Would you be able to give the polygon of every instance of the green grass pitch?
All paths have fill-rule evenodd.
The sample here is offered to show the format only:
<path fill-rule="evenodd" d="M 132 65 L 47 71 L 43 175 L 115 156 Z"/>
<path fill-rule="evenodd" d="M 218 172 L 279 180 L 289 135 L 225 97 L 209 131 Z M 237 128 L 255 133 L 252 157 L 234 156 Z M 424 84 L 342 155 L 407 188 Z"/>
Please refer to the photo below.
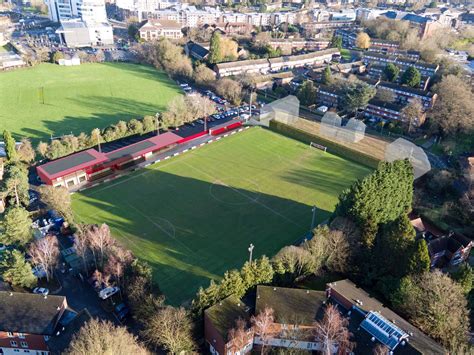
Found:
<path fill-rule="evenodd" d="M 317 206 L 317 221 L 321 222 L 329 217 L 335 206 L 339 193 L 358 179 L 369 173 L 370 169 L 261 128 L 252 128 L 151 166 L 115 181 L 73 195 L 73 208 L 79 220 L 91 223 L 107 223 L 112 229 L 115 236 L 138 256 L 153 266 L 155 279 L 170 303 L 179 304 L 191 300 L 200 285 L 207 286 L 210 279 L 219 279 L 226 270 L 240 267 L 248 258 L 248 245 L 254 243 L 254 257 L 262 255 L 272 256 L 281 248 L 298 240 L 310 229 L 313 205 Z"/>
<path fill-rule="evenodd" d="M 29 136 L 35 141 L 48 139 L 51 135 L 58 136 L 72 132 L 77 134 L 81 132 L 89 133 L 93 128 L 103 128 L 120 120 L 127 120 L 153 114 L 166 108 L 167 102 L 180 92 L 179 87 L 163 73 L 147 66 L 122 63 L 105 63 L 103 64 L 83 64 L 79 66 L 67 67 L 51 64 L 42 64 L 35 67 L 0 73 L 0 128 L 10 130 L 16 137 Z"/>

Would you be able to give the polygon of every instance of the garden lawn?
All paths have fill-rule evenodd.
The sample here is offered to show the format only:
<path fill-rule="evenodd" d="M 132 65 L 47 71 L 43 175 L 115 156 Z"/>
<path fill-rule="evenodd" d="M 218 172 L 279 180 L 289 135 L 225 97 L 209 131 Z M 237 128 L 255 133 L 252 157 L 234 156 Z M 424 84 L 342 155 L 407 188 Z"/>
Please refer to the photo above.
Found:
<path fill-rule="evenodd" d="M 154 271 L 154 278 L 171 304 L 182 304 L 191 300 L 200 286 L 206 287 L 211 279 L 219 279 L 227 269 L 240 268 L 249 257 L 247 249 L 251 242 L 255 245 L 254 258 L 264 254 L 271 257 L 283 247 L 301 239 L 310 229 L 313 205 L 317 206 L 316 222 L 327 220 L 334 208 L 339 194 L 356 180 L 369 173 L 370 169 L 261 128 L 252 128 L 151 166 L 125 177 L 73 195 L 73 207 L 79 221 L 91 223 L 107 223 L 112 229 L 114 235 L 140 258 L 150 263 Z"/>
<path fill-rule="evenodd" d="M 0 73 L 0 130 L 9 129 L 16 137 L 27 136 L 35 141 L 48 139 L 50 135 L 57 136 L 72 133 L 89 132 L 95 128 L 103 128 L 120 120 L 127 120 L 153 114 L 166 108 L 167 103 L 180 92 L 179 87 L 164 73 L 147 66 L 123 63 L 83 64 L 79 66 L 68 67 L 45 63 L 34 67 Z"/>

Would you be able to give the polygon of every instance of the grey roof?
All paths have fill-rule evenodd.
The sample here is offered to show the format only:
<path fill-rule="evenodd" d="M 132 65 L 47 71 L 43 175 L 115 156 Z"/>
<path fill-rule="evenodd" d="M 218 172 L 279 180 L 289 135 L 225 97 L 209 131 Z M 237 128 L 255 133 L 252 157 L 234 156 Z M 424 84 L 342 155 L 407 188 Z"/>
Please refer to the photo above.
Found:
<path fill-rule="evenodd" d="M 189 41 L 187 44 L 188 50 L 191 52 L 189 53 L 194 53 L 199 56 L 199 57 L 204 58 L 208 55 L 209 51 L 208 49 L 197 43 L 192 41 Z"/>
<path fill-rule="evenodd" d="M 346 279 L 327 284 L 331 289 L 330 294 L 334 291 L 353 304 L 357 308 L 367 313 L 371 311 L 377 312 L 393 323 L 399 328 L 410 335 L 408 341 L 407 346 L 403 347 L 397 347 L 397 351 L 401 354 L 445 354 L 446 352 L 443 347 L 410 323 L 388 308 L 372 296 L 349 280 Z M 357 304 L 358 300 L 362 303 Z"/>
<path fill-rule="evenodd" d="M 431 98 L 435 95 L 431 92 L 420 89 L 399 85 L 395 83 L 387 82 L 382 82 L 377 86 L 381 87 L 390 88 L 396 90 L 402 91 L 416 95 L 428 98 Z"/>
<path fill-rule="evenodd" d="M 327 298 L 325 291 L 319 291 L 302 289 L 266 286 L 258 285 L 255 312 L 257 314 L 264 310 L 264 308 L 269 307 L 273 309 L 275 322 L 285 324 L 312 325 L 315 321 L 321 317 L 324 304 Z"/>
<path fill-rule="evenodd" d="M 97 159 L 91 154 L 87 151 L 83 151 L 76 154 L 71 155 L 65 158 L 57 160 L 49 164 L 43 165 L 43 168 L 48 174 L 53 175 L 58 173 L 75 167 L 79 165 L 91 162 Z"/>
<path fill-rule="evenodd" d="M 132 156 L 132 155 L 141 151 L 152 147 L 156 145 L 155 144 L 147 140 L 134 144 L 133 144 L 129 146 L 122 149 L 119 149 L 106 154 L 109 159 L 113 160 L 128 156 Z"/>
<path fill-rule="evenodd" d="M 399 112 L 406 106 L 398 104 L 397 103 L 384 101 L 376 99 L 371 99 L 368 103 L 368 104 L 373 106 L 387 109 Z"/>
<path fill-rule="evenodd" d="M 65 296 L 47 296 L 46 298 L 42 295 L 27 293 L 0 291 L 0 330 L 4 331 L 44 335 L 53 335 L 60 315 L 60 311 L 66 301 Z"/>

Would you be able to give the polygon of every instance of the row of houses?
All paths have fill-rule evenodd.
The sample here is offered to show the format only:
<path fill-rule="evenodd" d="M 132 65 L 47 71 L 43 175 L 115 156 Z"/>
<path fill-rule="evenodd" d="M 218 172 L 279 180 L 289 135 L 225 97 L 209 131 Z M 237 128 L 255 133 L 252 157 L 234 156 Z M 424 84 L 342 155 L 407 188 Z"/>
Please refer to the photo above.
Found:
<path fill-rule="evenodd" d="M 364 110 L 364 116 L 368 118 L 373 118 L 379 120 L 388 120 L 403 121 L 405 120 L 402 113 L 405 106 L 413 100 L 419 100 L 422 104 L 425 111 L 433 106 L 437 97 L 435 93 L 419 89 L 399 85 L 395 83 L 385 82 L 378 80 L 365 80 L 366 83 L 380 89 L 385 90 L 393 94 L 394 102 L 388 102 L 375 99 L 370 100 L 367 106 Z M 343 91 L 338 88 L 325 85 L 319 85 L 317 93 L 317 100 L 319 104 L 329 107 L 337 108 L 343 106 Z M 423 123 L 425 118 L 425 113 L 423 113 L 414 124 L 418 125 Z"/>
<path fill-rule="evenodd" d="M 147 13 L 147 18 L 151 18 L 161 20 L 168 20 L 178 22 L 182 28 L 187 27 L 199 27 L 205 25 L 211 25 L 219 23 L 238 23 L 247 24 L 253 26 L 277 26 L 283 23 L 293 24 L 299 22 L 299 13 L 294 11 L 280 12 L 254 12 L 250 13 L 232 12 L 223 12 L 215 7 L 206 7 L 199 9 L 194 6 L 185 4 L 178 4 L 165 9 L 155 11 Z"/>
<path fill-rule="evenodd" d="M 342 315 L 350 321 L 348 327 L 351 334 L 351 340 L 356 343 L 355 353 L 364 354 L 371 354 L 377 344 L 383 344 L 391 353 L 404 354 L 444 354 L 445 350 L 432 339 L 349 280 L 345 279 L 327 284 L 326 291 L 319 291 L 258 285 L 254 296 L 243 300 L 231 296 L 206 310 L 204 314 L 205 338 L 211 354 L 247 354 L 263 345 L 284 349 L 295 349 L 315 351 L 322 351 L 322 344 L 314 338 L 315 322 L 321 320 L 327 305 L 334 304 Z M 250 326 L 250 318 L 263 312 L 267 308 L 273 309 L 273 321 L 270 326 L 268 336 L 264 340 L 255 334 Z M 238 318 L 245 323 L 245 334 L 238 338 L 233 338 L 231 329 L 235 328 Z M 336 353 L 338 345 L 336 342 L 332 347 L 332 352 Z"/>
<path fill-rule="evenodd" d="M 362 59 L 365 64 L 377 65 L 381 66 L 385 66 L 390 63 L 395 65 L 404 71 L 410 67 L 414 67 L 419 71 L 422 76 L 427 77 L 431 77 L 435 75 L 439 69 L 439 65 L 435 64 L 427 63 L 422 61 L 409 59 L 399 55 L 392 55 L 374 52 L 375 51 L 368 51 L 364 53 Z"/>
<path fill-rule="evenodd" d="M 413 50 L 404 50 L 400 48 L 400 42 L 383 39 L 375 38 L 370 38 L 370 46 L 368 50 L 369 52 L 386 54 L 394 56 L 402 57 L 411 60 L 418 61 L 420 58 L 420 52 Z M 356 42 L 357 36 L 359 32 L 354 30 L 338 29 L 335 31 L 335 35 L 341 37 L 342 42 L 345 47 L 351 48 L 356 47 Z"/>
<path fill-rule="evenodd" d="M 273 72 L 278 72 L 282 70 L 290 70 L 298 67 L 318 65 L 331 62 L 334 56 L 339 56 L 340 54 L 339 50 L 335 48 L 331 48 L 325 50 L 312 52 L 307 54 L 283 56 L 274 58 L 251 60 L 235 61 L 216 64 L 214 69 L 219 77 L 238 75 L 245 73 L 250 74 L 265 74 Z"/>

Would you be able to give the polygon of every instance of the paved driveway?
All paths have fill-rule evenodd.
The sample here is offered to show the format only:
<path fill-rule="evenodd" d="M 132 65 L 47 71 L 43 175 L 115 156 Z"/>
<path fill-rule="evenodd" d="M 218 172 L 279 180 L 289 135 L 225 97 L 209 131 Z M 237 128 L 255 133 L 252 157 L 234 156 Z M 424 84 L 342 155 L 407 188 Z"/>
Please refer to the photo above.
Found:
<path fill-rule="evenodd" d="M 118 322 L 114 315 L 105 311 L 101 306 L 101 301 L 96 293 L 88 283 L 83 282 L 77 277 L 69 273 L 63 274 L 59 273 L 58 277 L 63 289 L 56 294 L 66 296 L 69 307 L 78 312 L 85 308 L 87 308 L 92 317 L 111 321 L 118 325 Z"/>

